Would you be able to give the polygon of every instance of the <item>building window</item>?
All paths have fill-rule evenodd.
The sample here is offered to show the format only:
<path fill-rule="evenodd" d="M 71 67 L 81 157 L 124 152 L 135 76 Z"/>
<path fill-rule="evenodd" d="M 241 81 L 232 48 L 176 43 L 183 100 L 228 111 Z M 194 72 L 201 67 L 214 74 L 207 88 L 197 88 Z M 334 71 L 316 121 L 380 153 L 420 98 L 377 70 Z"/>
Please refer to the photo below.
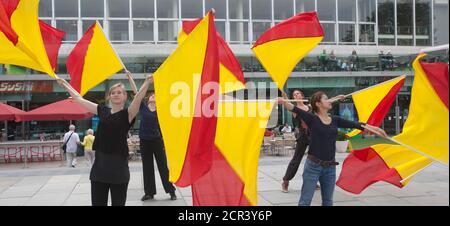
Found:
<path fill-rule="evenodd" d="M 225 41 L 225 21 L 215 21 L 215 23 L 216 31 L 219 32 L 222 37 Z"/>
<path fill-rule="evenodd" d="M 84 17 L 104 17 L 104 1 L 102 0 L 80 0 L 81 10 L 81 16 Z"/>
<path fill-rule="evenodd" d="M 253 22 L 253 41 L 256 41 L 262 34 L 263 33 L 271 27 L 271 22 Z"/>
<path fill-rule="evenodd" d="M 274 19 L 277 20 L 283 20 L 289 18 L 293 16 L 293 1 L 291 0 L 276 0 L 272 3 L 274 3 Z"/>
<path fill-rule="evenodd" d="M 178 18 L 178 0 L 157 0 L 157 17 L 160 18 Z"/>
<path fill-rule="evenodd" d="M 204 16 L 202 10 L 202 1 L 200 0 L 182 0 L 181 3 L 181 17 L 184 18 L 200 18 Z"/>
<path fill-rule="evenodd" d="M 249 1 L 247 0 L 229 0 L 229 19 L 249 19 Z"/>
<path fill-rule="evenodd" d="M 73 42 L 77 41 L 78 39 L 78 21 L 76 20 L 57 20 L 56 23 L 56 27 L 61 30 L 65 32 L 64 41 Z"/>
<path fill-rule="evenodd" d="M 82 31 L 84 35 L 87 30 L 88 29 L 97 21 L 94 20 L 83 20 L 82 23 Z M 103 28 L 103 20 L 98 20 L 98 21 Z"/>
<path fill-rule="evenodd" d="M 308 12 L 315 11 L 315 0 L 296 0 L 296 14 L 304 12 Z"/>
<path fill-rule="evenodd" d="M 149 20 L 144 21 L 140 20 L 135 20 L 134 22 L 133 20 L 134 37 L 134 41 L 153 41 L 153 21 Z"/>
<path fill-rule="evenodd" d="M 375 41 L 375 33 L 374 28 L 375 30 L 375 25 L 373 24 L 360 24 L 359 27 L 359 42 L 366 43 L 374 43 Z"/>
<path fill-rule="evenodd" d="M 355 25 L 353 24 L 339 24 L 339 42 L 348 43 L 354 43 L 355 41 Z"/>
<path fill-rule="evenodd" d="M 56 0 L 58 1 L 54 1 L 55 7 L 55 17 L 78 17 L 78 0 Z"/>
<path fill-rule="evenodd" d="M 226 0 L 205 0 L 205 14 L 210 10 L 213 8 L 215 9 L 215 18 L 218 19 L 226 19 Z"/>
<path fill-rule="evenodd" d="M 397 40 L 397 44 L 400 45 L 413 45 L 413 7 L 412 0 L 397 0 L 397 36 L 398 34 Z"/>
<path fill-rule="evenodd" d="M 416 0 L 415 3 L 416 3 L 415 7 L 416 7 L 415 11 L 416 29 L 416 45 L 425 46 L 431 45 L 431 5 L 431 0 Z"/>
<path fill-rule="evenodd" d="M 375 0 L 358 0 L 358 4 L 359 20 L 361 22 L 371 22 L 375 23 L 376 21 L 376 11 Z"/>
<path fill-rule="evenodd" d="M 129 18 L 129 1 L 127 0 L 110 0 L 108 1 L 109 13 L 109 17 L 122 18 Z"/>
<path fill-rule="evenodd" d="M 378 0 L 378 43 L 381 45 L 395 45 L 395 14 L 394 10 L 395 10 L 394 0 Z"/>
<path fill-rule="evenodd" d="M 232 21 L 234 22 L 230 22 L 230 42 L 241 43 L 247 43 L 249 42 L 248 37 L 248 22 L 236 22 Z"/>
<path fill-rule="evenodd" d="M 335 21 L 336 19 L 336 7 L 335 0 L 320 0 L 318 1 L 317 2 L 317 8 L 318 16 L 321 21 Z"/>
<path fill-rule="evenodd" d="M 52 0 L 41 0 L 39 3 L 39 17 L 52 17 Z"/>
<path fill-rule="evenodd" d="M 159 41 L 166 42 L 174 42 L 174 44 L 177 40 L 178 30 L 178 22 L 176 21 L 158 21 L 158 33 Z"/>
<path fill-rule="evenodd" d="M 109 37 L 111 41 L 121 42 L 125 41 L 129 41 L 129 33 L 128 20 L 112 20 L 114 21 L 109 21 Z"/>
<path fill-rule="evenodd" d="M 335 24 L 333 23 L 321 23 L 321 25 L 324 31 L 325 35 L 322 41 L 322 42 L 327 43 L 335 43 Z"/>
<path fill-rule="evenodd" d="M 135 18 L 154 18 L 155 15 L 154 10 L 154 0 L 133 0 L 132 3 L 132 17 Z"/>
<path fill-rule="evenodd" d="M 356 20 L 356 4 L 355 0 L 339 0 L 338 3 L 338 9 L 339 21 L 350 21 L 355 22 Z"/>
<path fill-rule="evenodd" d="M 271 0 L 258 0 L 256 1 L 252 1 L 252 19 L 261 20 L 271 20 L 272 18 L 272 14 L 271 10 L 272 8 L 271 4 Z"/>

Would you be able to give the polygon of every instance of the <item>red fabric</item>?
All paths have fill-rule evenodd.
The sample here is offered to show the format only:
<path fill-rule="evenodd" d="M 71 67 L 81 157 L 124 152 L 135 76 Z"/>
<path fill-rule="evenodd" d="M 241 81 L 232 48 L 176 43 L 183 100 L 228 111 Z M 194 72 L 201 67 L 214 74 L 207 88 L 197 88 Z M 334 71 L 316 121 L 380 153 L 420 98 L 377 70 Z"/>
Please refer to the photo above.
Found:
<path fill-rule="evenodd" d="M 68 72 L 70 75 L 71 79 L 70 83 L 73 88 L 79 92 L 80 92 L 81 88 L 81 84 L 86 54 L 88 50 L 91 41 L 94 34 L 94 29 L 97 23 L 94 23 L 86 32 L 73 49 L 68 57 L 66 64 Z"/>
<path fill-rule="evenodd" d="M 22 114 L 25 113 L 25 112 L 21 110 L 10 106 L 6 104 L 0 103 L 0 121 L 10 121 L 15 120 L 15 116 L 18 114 Z"/>
<path fill-rule="evenodd" d="M 39 22 L 41 33 L 46 51 L 51 65 L 53 70 L 55 70 L 56 69 L 58 56 L 59 49 L 61 45 L 62 40 L 65 34 L 65 32 L 57 29 L 51 26 L 40 20 L 39 21 Z"/>
<path fill-rule="evenodd" d="M 239 62 L 228 45 L 218 32 L 216 32 L 217 38 L 219 56 L 219 60 L 221 64 L 227 68 L 236 78 L 236 79 L 244 84 L 245 84 L 245 80 L 244 75 L 242 71 L 241 66 Z M 202 18 L 191 21 L 183 21 L 182 28 L 184 32 L 188 35 L 192 32 L 192 31 L 198 24 L 201 20 L 201 19 Z"/>
<path fill-rule="evenodd" d="M 336 185 L 350 193 L 359 194 L 370 185 L 379 181 L 384 181 L 392 184 L 398 187 L 404 187 L 401 183 L 402 178 L 394 168 L 389 168 L 382 158 L 378 154 L 377 152 L 370 147 L 358 150 L 356 150 L 349 154 L 343 163 L 342 170 Z"/>
<path fill-rule="evenodd" d="M 8 39 L 15 45 L 17 44 L 18 40 L 18 36 L 13 29 L 11 23 L 10 19 L 12 14 L 16 8 L 18 3 L 18 0 L 0 0 L 0 32 L 3 32 Z"/>
<path fill-rule="evenodd" d="M 243 192 L 244 188 L 244 184 L 225 159 L 216 146 L 215 145 L 213 152 L 213 162 L 211 168 L 207 173 L 192 184 L 192 190 L 193 206 L 249 206 L 249 203 Z"/>
<path fill-rule="evenodd" d="M 207 83 L 212 82 L 218 85 L 219 79 L 219 64 L 216 33 L 213 14 L 209 12 L 209 20 L 208 39 L 201 78 L 200 88 L 199 88 L 195 105 L 195 109 L 186 156 L 182 171 L 180 177 L 176 183 L 177 186 L 184 187 L 190 185 L 207 172 L 211 168 L 212 154 L 212 150 L 214 146 L 214 142 L 216 130 L 217 116 L 218 106 L 216 106 L 219 97 L 218 92 L 212 91 L 208 91 L 211 93 L 203 94 L 202 90 Z M 202 110 L 202 106 L 207 102 L 212 101 L 208 107 L 208 109 L 214 109 L 215 114 L 211 116 L 205 116 Z"/>
<path fill-rule="evenodd" d="M 420 62 L 421 65 L 429 81 L 433 87 L 437 94 L 448 109 L 449 109 L 449 76 L 448 65 L 445 63 L 440 62 L 434 63 L 430 63 Z"/>
<path fill-rule="evenodd" d="M 69 99 L 64 100 L 49 104 L 33 110 L 22 114 L 17 115 L 18 121 L 36 121 L 57 120 L 78 120 L 92 117 L 94 115 L 89 112 L 82 107 L 73 100 L 69 98 Z"/>
<path fill-rule="evenodd" d="M 394 85 L 388 93 L 377 106 L 372 113 L 369 118 L 367 122 L 370 125 L 376 126 L 380 126 L 385 116 L 389 111 L 389 110 L 397 95 L 404 83 L 405 79 L 404 77 L 403 79 L 399 81 L 396 85 Z"/>
<path fill-rule="evenodd" d="M 257 40 L 252 48 L 254 48 L 259 45 L 272 41 L 280 39 L 291 38 L 321 37 L 325 35 L 321 26 L 316 12 L 305 12 L 292 17 L 276 25 L 263 33 Z"/>

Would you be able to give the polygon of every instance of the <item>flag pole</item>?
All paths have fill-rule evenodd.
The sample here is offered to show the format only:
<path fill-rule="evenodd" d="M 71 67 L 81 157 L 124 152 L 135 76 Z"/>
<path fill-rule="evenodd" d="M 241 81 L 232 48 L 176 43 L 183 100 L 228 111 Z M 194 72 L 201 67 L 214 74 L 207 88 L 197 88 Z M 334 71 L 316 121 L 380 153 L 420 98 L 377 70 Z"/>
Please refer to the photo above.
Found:
<path fill-rule="evenodd" d="M 388 137 L 384 138 L 390 141 L 406 148 L 410 150 L 428 158 L 432 160 L 440 163 L 448 167 L 448 165 L 440 160 L 433 157 L 408 145 L 402 143 L 398 141 L 393 139 L 390 137 Z M 376 131 L 368 127 L 364 126 L 361 126 L 365 129 L 371 132 L 376 134 L 381 137 L 379 133 Z"/>
<path fill-rule="evenodd" d="M 353 95 L 367 90 L 375 87 L 380 86 L 392 81 L 401 77 L 406 77 L 406 75 L 403 75 L 399 76 L 389 80 L 383 82 L 369 87 L 363 88 L 365 89 L 358 90 L 349 94 L 348 94 L 343 97 L 347 98 Z M 337 98 L 333 99 L 332 97 L 331 101 L 334 102 L 338 100 Z"/>

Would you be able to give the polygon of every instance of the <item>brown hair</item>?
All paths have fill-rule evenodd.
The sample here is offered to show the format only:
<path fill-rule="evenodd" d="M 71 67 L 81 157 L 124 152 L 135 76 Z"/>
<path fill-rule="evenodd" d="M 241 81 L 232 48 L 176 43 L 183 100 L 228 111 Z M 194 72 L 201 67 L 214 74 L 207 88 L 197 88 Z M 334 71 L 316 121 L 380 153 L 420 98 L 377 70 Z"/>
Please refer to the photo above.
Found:
<path fill-rule="evenodd" d="M 318 91 L 316 92 L 312 95 L 310 103 L 313 111 L 315 113 L 317 113 L 319 110 L 316 104 L 316 103 L 320 103 L 321 101 L 322 96 L 325 95 L 325 92 L 321 91 Z"/>
<path fill-rule="evenodd" d="M 292 90 L 291 95 L 293 99 L 294 97 L 294 92 L 298 91 L 298 93 L 299 91 L 303 98 L 305 97 L 304 94 L 300 89 L 296 88 Z"/>

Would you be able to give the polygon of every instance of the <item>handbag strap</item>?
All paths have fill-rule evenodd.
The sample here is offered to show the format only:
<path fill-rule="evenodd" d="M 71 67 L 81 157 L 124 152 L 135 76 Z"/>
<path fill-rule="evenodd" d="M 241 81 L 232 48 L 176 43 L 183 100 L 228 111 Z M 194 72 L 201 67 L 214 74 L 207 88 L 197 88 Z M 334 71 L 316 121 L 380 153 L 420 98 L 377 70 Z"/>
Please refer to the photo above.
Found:
<path fill-rule="evenodd" d="M 72 132 L 68 138 L 67 141 L 65 141 L 64 145 L 68 145 L 67 144 L 74 132 Z"/>

